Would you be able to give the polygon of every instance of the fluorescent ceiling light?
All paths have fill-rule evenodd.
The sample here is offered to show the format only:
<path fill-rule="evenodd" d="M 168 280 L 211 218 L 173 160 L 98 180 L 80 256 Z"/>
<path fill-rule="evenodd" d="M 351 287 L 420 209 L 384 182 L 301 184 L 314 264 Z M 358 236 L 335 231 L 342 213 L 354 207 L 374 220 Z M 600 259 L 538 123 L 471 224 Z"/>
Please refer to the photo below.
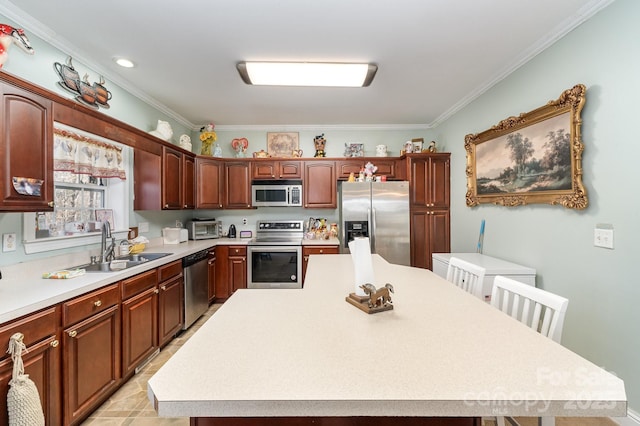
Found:
<path fill-rule="evenodd" d="M 277 62 L 241 62 L 237 64 L 237 68 L 244 82 L 251 85 L 301 86 L 348 87 L 365 87 L 370 85 L 377 70 L 377 66 L 370 64 L 339 63 Z"/>

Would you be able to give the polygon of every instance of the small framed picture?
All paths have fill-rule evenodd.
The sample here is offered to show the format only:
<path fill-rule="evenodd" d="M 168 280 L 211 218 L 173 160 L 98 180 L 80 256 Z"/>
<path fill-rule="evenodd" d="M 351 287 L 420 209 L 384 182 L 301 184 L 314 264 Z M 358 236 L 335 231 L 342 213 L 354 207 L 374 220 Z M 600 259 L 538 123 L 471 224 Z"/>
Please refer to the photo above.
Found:
<path fill-rule="evenodd" d="M 292 157 L 294 152 L 299 149 L 299 132 L 267 132 L 267 153 L 272 157 Z"/>
<path fill-rule="evenodd" d="M 111 231 L 115 230 L 113 214 L 113 210 L 111 209 L 96 209 L 95 213 L 96 217 L 96 221 L 101 222 L 108 222 L 110 226 Z"/>
<path fill-rule="evenodd" d="M 422 138 L 416 138 L 411 140 L 413 147 L 413 153 L 421 153 L 423 149 L 424 139 Z"/>

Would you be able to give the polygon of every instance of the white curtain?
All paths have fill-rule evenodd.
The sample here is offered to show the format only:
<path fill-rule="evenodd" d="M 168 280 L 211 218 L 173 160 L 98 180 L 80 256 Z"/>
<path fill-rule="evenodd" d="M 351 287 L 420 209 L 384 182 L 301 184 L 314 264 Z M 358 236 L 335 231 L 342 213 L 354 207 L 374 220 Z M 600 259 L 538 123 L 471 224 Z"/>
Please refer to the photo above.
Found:
<path fill-rule="evenodd" d="M 97 178 L 119 178 L 126 181 L 126 173 L 123 166 L 122 148 L 66 130 L 54 128 L 54 171 L 69 171 L 78 174 L 87 174 Z"/>

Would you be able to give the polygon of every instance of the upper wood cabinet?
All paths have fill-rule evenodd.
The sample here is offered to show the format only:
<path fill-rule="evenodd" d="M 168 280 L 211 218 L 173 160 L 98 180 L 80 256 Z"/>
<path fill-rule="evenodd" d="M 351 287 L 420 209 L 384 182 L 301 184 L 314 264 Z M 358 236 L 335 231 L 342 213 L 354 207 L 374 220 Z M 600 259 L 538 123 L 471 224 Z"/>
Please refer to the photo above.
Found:
<path fill-rule="evenodd" d="M 416 154 L 409 156 L 409 166 L 411 186 L 411 198 L 410 200 L 412 207 L 422 207 L 448 209 L 450 205 L 450 154 L 446 153 L 440 153 L 438 154 Z"/>
<path fill-rule="evenodd" d="M 278 179 L 300 179 L 302 175 L 301 172 L 301 161 L 285 161 L 263 160 L 252 160 L 252 178 L 255 179 L 265 180 Z"/>
<path fill-rule="evenodd" d="M 141 150 L 134 150 L 134 210 L 161 210 L 162 161 L 162 155 L 156 154 Z"/>
<path fill-rule="evenodd" d="M 251 203 L 251 170 L 249 161 L 232 161 L 224 163 L 225 186 L 224 197 L 224 208 L 231 209 L 245 209 L 252 208 Z"/>
<path fill-rule="evenodd" d="M 361 157 L 336 161 L 337 178 L 341 180 L 347 180 L 352 172 L 357 177 L 359 172 L 364 169 L 365 163 L 370 162 L 377 167 L 376 175 L 382 176 L 383 175 L 389 179 L 400 180 L 405 179 L 406 175 L 402 171 L 397 159 L 378 157 L 367 158 Z"/>
<path fill-rule="evenodd" d="M 223 208 L 223 199 L 224 163 L 219 159 L 203 157 L 196 157 L 196 208 L 201 209 L 219 209 Z"/>
<path fill-rule="evenodd" d="M 0 200 L 0 211 L 53 211 L 53 124 L 52 101 L 29 91 L 0 82 L 0 95 L 2 106 L 0 118 L 0 162 L 2 169 L 0 176 L 0 186 L 2 193 Z"/>
<path fill-rule="evenodd" d="M 331 161 L 306 161 L 304 167 L 303 207 L 308 208 L 337 208 L 337 183 L 335 166 L 335 162 Z"/>
<path fill-rule="evenodd" d="M 182 176 L 183 172 L 182 153 L 169 147 L 163 146 L 162 163 L 162 208 L 171 210 L 182 209 Z"/>
<path fill-rule="evenodd" d="M 196 205 L 195 191 L 195 157 L 187 155 L 183 155 L 182 192 L 183 209 L 194 209 Z"/>

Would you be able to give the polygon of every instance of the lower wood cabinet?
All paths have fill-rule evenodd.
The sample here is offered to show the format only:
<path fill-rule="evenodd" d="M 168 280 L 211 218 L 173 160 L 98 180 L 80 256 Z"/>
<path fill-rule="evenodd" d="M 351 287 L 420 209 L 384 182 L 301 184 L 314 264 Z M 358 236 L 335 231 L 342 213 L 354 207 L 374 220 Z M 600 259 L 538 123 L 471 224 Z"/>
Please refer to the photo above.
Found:
<path fill-rule="evenodd" d="M 216 265 L 215 299 L 220 300 L 224 300 L 231 296 L 238 288 L 247 288 L 247 250 L 246 246 L 231 246 L 221 245 L 216 247 Z"/>
<path fill-rule="evenodd" d="M 39 392 L 43 410 L 48 425 L 62 425 L 62 392 L 60 380 L 61 354 L 62 348 L 59 342 L 59 308 L 56 306 L 34 314 L 0 327 L 0 341 L 2 345 L 0 352 L 0 426 L 8 426 L 7 397 L 9 382 L 12 378 L 13 364 L 12 360 L 6 352 L 6 345 L 13 334 L 22 332 L 26 349 L 22 354 L 25 372 L 35 384 Z"/>
<path fill-rule="evenodd" d="M 62 336 L 63 356 L 62 381 L 64 393 L 64 425 L 77 425 L 105 400 L 121 384 L 121 323 L 119 285 L 115 284 L 80 297 L 63 304 L 63 320 L 64 330 Z M 76 323 L 70 320 L 80 318 L 82 319 Z"/>
<path fill-rule="evenodd" d="M 418 210 L 410 212 L 411 220 L 411 266 L 429 269 L 432 269 L 432 253 L 446 253 L 450 252 L 450 214 L 448 210 Z"/>
<path fill-rule="evenodd" d="M 182 328 L 184 317 L 184 280 L 181 261 L 177 261 L 158 268 L 159 283 L 158 288 L 159 292 L 158 297 L 158 343 L 161 348 L 168 343 Z"/>
<path fill-rule="evenodd" d="M 211 303 L 215 300 L 216 296 L 217 270 L 217 262 L 216 247 L 211 247 L 208 252 L 208 295 L 209 303 Z"/>
<path fill-rule="evenodd" d="M 310 255 L 314 255 L 331 254 L 339 254 L 339 246 L 335 245 L 320 245 L 316 246 L 302 246 L 303 262 L 302 266 L 303 274 L 303 285 L 305 279 Z"/>
<path fill-rule="evenodd" d="M 155 285 L 145 291 L 122 302 L 122 355 L 123 377 L 125 379 L 134 374 L 136 367 L 144 362 L 158 347 L 158 290 Z"/>

